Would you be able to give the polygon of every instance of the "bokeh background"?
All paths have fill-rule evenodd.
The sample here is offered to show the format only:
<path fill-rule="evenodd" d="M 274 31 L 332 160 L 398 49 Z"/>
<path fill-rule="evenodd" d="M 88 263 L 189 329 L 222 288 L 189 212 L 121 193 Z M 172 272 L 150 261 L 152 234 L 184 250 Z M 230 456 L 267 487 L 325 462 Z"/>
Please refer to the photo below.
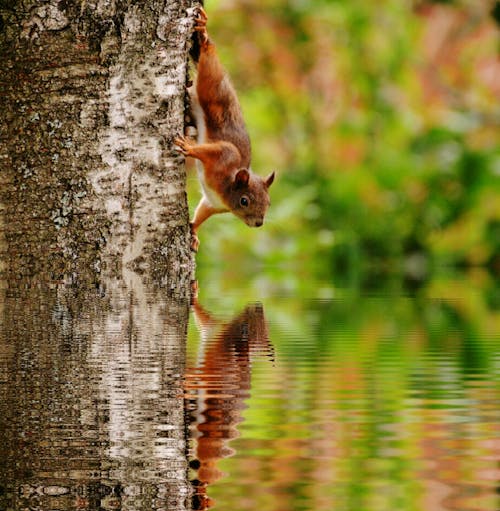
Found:
<path fill-rule="evenodd" d="M 415 0 L 313 0 L 207 0 L 208 28 L 237 89 L 253 143 L 253 169 L 262 175 L 276 169 L 278 177 L 271 189 L 272 205 L 264 228 L 251 230 L 230 214 L 211 218 L 200 230 L 201 247 L 198 265 L 252 267 L 256 265 L 285 266 L 327 277 L 331 272 L 344 275 L 380 275 L 397 272 L 416 280 L 425 279 L 444 266 L 499 268 L 500 206 L 498 180 L 500 172 L 500 3 L 492 0 L 421 1 Z M 194 209 L 200 194 L 194 170 L 188 176 L 190 207 Z"/>

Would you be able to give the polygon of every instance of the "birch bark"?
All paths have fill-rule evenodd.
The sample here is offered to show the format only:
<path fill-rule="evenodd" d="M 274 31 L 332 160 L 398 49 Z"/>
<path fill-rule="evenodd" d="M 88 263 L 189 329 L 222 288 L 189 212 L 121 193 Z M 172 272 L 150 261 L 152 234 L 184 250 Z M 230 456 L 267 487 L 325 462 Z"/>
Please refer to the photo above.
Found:
<path fill-rule="evenodd" d="M 141 2 L 126 0 L 55 0 L 37 1 L 0 2 L 0 106 L 3 118 L 0 127 L 0 261 L 0 267 L 23 275 L 48 269 L 57 275 L 89 268 L 97 271 L 118 269 L 124 266 L 138 271 L 166 275 L 172 287 L 188 281 L 194 264 L 189 248 L 188 212 L 183 161 L 173 150 L 172 138 L 183 130 L 187 56 L 193 23 L 193 0 L 148 0 Z"/>

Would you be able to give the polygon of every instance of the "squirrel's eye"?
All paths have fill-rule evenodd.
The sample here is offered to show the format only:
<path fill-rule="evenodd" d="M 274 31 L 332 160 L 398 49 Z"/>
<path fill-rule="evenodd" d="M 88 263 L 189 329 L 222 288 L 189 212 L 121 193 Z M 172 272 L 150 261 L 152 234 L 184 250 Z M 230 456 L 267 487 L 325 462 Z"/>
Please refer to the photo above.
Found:
<path fill-rule="evenodd" d="M 249 205 L 249 201 L 247 197 L 246 196 L 242 196 L 240 199 L 240 205 L 243 207 L 247 207 Z"/>

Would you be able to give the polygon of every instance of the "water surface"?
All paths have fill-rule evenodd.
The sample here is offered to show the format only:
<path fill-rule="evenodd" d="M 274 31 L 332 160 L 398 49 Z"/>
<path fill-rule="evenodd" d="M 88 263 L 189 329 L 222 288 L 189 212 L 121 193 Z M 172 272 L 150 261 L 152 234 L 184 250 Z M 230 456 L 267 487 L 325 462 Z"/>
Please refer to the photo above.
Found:
<path fill-rule="evenodd" d="M 499 510 L 500 408 L 498 321 L 494 289 L 486 280 L 439 279 L 414 292 L 336 287 L 332 281 L 306 284 L 292 275 L 276 278 L 269 274 L 250 281 L 200 280 L 198 298 L 191 304 L 176 301 L 160 288 L 148 285 L 137 278 L 104 282 L 94 287 L 37 280 L 3 281 L 0 302 L 0 509 L 18 510 L 121 509 L 147 510 L 222 509 L 273 511 L 445 510 Z"/>

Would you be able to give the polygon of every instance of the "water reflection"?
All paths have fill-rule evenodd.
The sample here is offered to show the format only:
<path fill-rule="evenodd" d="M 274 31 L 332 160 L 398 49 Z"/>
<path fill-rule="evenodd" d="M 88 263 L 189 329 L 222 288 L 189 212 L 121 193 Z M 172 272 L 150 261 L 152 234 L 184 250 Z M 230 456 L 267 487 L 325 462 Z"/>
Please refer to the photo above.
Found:
<path fill-rule="evenodd" d="M 224 321 L 216 318 L 203 308 L 196 297 L 193 300 L 193 312 L 202 340 L 198 363 L 193 367 L 187 368 L 185 382 L 187 407 L 190 413 L 190 419 L 193 434 L 196 439 L 196 457 L 190 464 L 197 472 L 197 478 L 193 480 L 194 493 L 193 500 L 193 509 L 204 510 L 212 507 L 213 503 L 207 493 L 208 486 L 218 480 L 223 475 L 217 467 L 218 461 L 233 454 L 233 450 L 228 446 L 229 441 L 238 436 L 237 426 L 242 420 L 241 414 L 245 406 L 245 400 L 250 396 L 251 380 L 251 359 L 257 356 L 272 358 L 273 352 L 268 333 L 263 306 L 259 303 L 247 305 L 243 311 L 233 319 Z"/>
<path fill-rule="evenodd" d="M 248 399 L 244 422 L 239 425 L 240 437 L 231 444 L 237 454 L 220 462 L 220 467 L 229 475 L 211 486 L 210 493 L 221 509 L 256 510 L 301 510 L 384 511 L 391 509 L 418 511 L 494 511 L 498 509 L 499 411 L 499 376 L 498 315 L 477 291 L 437 286 L 437 282 L 417 297 L 399 295 L 367 296 L 345 292 L 326 300 L 297 300 L 292 297 L 266 301 L 270 333 L 276 352 L 276 361 L 271 369 L 257 360 L 252 366 L 252 393 Z"/>
<path fill-rule="evenodd" d="M 120 280 L 103 280 L 99 287 L 22 278 L 2 282 L 0 302 L 0 510 L 148 510 L 232 509 L 240 511 L 361 511 L 497 511 L 500 451 L 499 430 L 500 362 L 498 296 L 484 281 L 434 280 L 410 296 L 397 292 L 364 294 L 357 289 L 337 289 L 323 282 L 319 299 L 308 299 L 318 287 L 300 288 L 305 282 L 279 276 L 266 282 L 259 275 L 258 286 L 269 291 L 260 297 L 250 280 L 220 289 L 213 278 L 191 304 L 131 274 Z M 266 305 L 252 302 L 258 296 Z"/>
<path fill-rule="evenodd" d="M 129 282 L 112 281 L 99 289 L 83 289 L 74 286 L 52 285 L 39 281 L 8 282 L 2 297 L 3 310 L 0 339 L 0 426 L 3 441 L 0 446 L 0 509 L 188 509 L 190 486 L 187 479 L 186 436 L 182 382 L 189 303 L 171 299 L 162 291 L 144 287 L 139 279 L 132 277 Z"/>

